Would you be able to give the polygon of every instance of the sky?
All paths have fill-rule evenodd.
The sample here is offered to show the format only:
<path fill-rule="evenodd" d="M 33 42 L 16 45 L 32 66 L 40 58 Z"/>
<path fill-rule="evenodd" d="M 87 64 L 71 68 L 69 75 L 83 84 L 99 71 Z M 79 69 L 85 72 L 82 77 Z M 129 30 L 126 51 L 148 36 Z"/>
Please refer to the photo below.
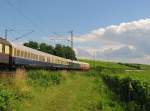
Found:
<path fill-rule="evenodd" d="M 0 0 L 0 36 L 4 37 L 4 30 L 7 28 L 14 31 L 8 31 L 8 40 L 13 40 L 17 37 L 19 37 L 33 30 L 35 31 L 30 34 L 15 42 L 22 43 L 29 40 L 33 40 L 42 42 L 46 42 L 49 44 L 55 44 L 51 39 L 54 38 L 69 38 L 69 31 L 72 30 L 74 31 L 74 49 L 79 57 L 88 58 L 92 58 L 96 57 L 96 59 L 126 62 L 142 63 L 149 64 L 150 58 L 150 12 L 150 0 Z M 71 45 L 67 41 L 56 41 L 55 43 L 61 43 L 68 45 Z"/>

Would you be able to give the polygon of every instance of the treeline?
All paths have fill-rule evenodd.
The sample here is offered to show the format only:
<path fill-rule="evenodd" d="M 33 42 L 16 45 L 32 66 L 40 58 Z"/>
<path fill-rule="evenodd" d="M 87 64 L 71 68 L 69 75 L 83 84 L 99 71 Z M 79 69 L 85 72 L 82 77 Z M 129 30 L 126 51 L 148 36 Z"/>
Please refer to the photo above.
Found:
<path fill-rule="evenodd" d="M 51 54 L 61 57 L 68 59 L 77 60 L 76 56 L 74 51 L 71 47 L 59 44 L 56 44 L 54 48 L 52 45 L 49 45 L 45 43 L 39 43 L 35 41 L 29 41 L 23 44 L 23 45 L 37 50 L 48 53 L 49 54 Z"/>
<path fill-rule="evenodd" d="M 141 68 L 139 64 L 135 64 L 125 63 L 119 63 L 117 64 L 123 65 L 134 68 L 140 70 Z"/>

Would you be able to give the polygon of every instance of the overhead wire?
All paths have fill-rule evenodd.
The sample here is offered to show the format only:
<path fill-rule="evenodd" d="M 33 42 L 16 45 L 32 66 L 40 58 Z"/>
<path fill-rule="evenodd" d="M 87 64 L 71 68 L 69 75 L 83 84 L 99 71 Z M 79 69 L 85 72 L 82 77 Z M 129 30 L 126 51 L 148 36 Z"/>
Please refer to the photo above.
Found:
<path fill-rule="evenodd" d="M 24 12 L 17 7 L 11 2 L 9 1 L 11 0 L 4 0 L 9 6 L 15 9 L 17 13 L 29 22 L 30 22 L 32 26 L 41 32 L 42 32 L 43 35 L 48 36 L 47 34 L 38 27 L 38 25 L 33 22 L 32 19 L 31 19 L 23 13 Z"/>

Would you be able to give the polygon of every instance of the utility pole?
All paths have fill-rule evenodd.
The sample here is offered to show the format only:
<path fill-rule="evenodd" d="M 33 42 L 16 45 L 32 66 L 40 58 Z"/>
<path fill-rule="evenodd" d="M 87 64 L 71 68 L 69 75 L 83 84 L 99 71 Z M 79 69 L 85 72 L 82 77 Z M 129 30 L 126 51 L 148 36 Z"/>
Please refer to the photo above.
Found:
<path fill-rule="evenodd" d="M 91 50 L 93 61 L 93 68 L 96 69 L 96 50 L 94 49 Z"/>
<path fill-rule="evenodd" d="M 20 39 L 34 32 L 34 30 L 31 30 L 31 31 L 22 35 L 18 37 L 17 37 L 13 40 L 11 41 L 15 41 Z M 6 28 L 5 31 L 5 35 L 4 36 L 7 41 L 8 37 L 8 32 L 11 31 L 15 31 L 17 30 L 9 29 Z"/>
<path fill-rule="evenodd" d="M 7 35 L 8 29 L 5 29 L 5 38 L 7 41 Z"/>
<path fill-rule="evenodd" d="M 5 35 L 4 36 L 7 41 L 8 33 L 10 31 L 15 31 L 11 29 L 7 29 L 6 27 L 5 31 Z"/>
<path fill-rule="evenodd" d="M 69 32 L 71 35 L 71 47 L 73 50 L 73 30 L 69 31 Z"/>

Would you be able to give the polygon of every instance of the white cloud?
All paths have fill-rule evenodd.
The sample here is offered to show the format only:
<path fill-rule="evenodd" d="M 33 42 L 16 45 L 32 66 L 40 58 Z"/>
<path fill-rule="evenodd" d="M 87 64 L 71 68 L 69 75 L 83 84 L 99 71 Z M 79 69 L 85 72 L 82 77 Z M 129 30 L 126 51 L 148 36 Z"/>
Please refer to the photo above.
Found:
<path fill-rule="evenodd" d="M 145 63 L 145 59 L 147 60 L 146 56 L 149 57 L 150 53 L 150 19 L 142 19 L 140 20 L 126 23 L 122 23 L 119 25 L 112 25 L 104 28 L 100 28 L 96 30 L 94 30 L 89 33 L 75 38 L 75 41 L 81 44 L 85 44 L 89 47 L 85 49 L 84 50 L 91 55 L 89 51 L 86 49 L 91 48 L 89 49 L 95 48 L 97 51 L 97 58 L 101 59 L 124 60 L 124 59 L 129 60 L 136 60 L 141 59 L 138 61 L 142 62 L 142 57 L 143 59 L 143 63 Z M 83 53 L 82 56 L 84 55 Z M 86 56 L 88 55 L 87 53 Z"/>

